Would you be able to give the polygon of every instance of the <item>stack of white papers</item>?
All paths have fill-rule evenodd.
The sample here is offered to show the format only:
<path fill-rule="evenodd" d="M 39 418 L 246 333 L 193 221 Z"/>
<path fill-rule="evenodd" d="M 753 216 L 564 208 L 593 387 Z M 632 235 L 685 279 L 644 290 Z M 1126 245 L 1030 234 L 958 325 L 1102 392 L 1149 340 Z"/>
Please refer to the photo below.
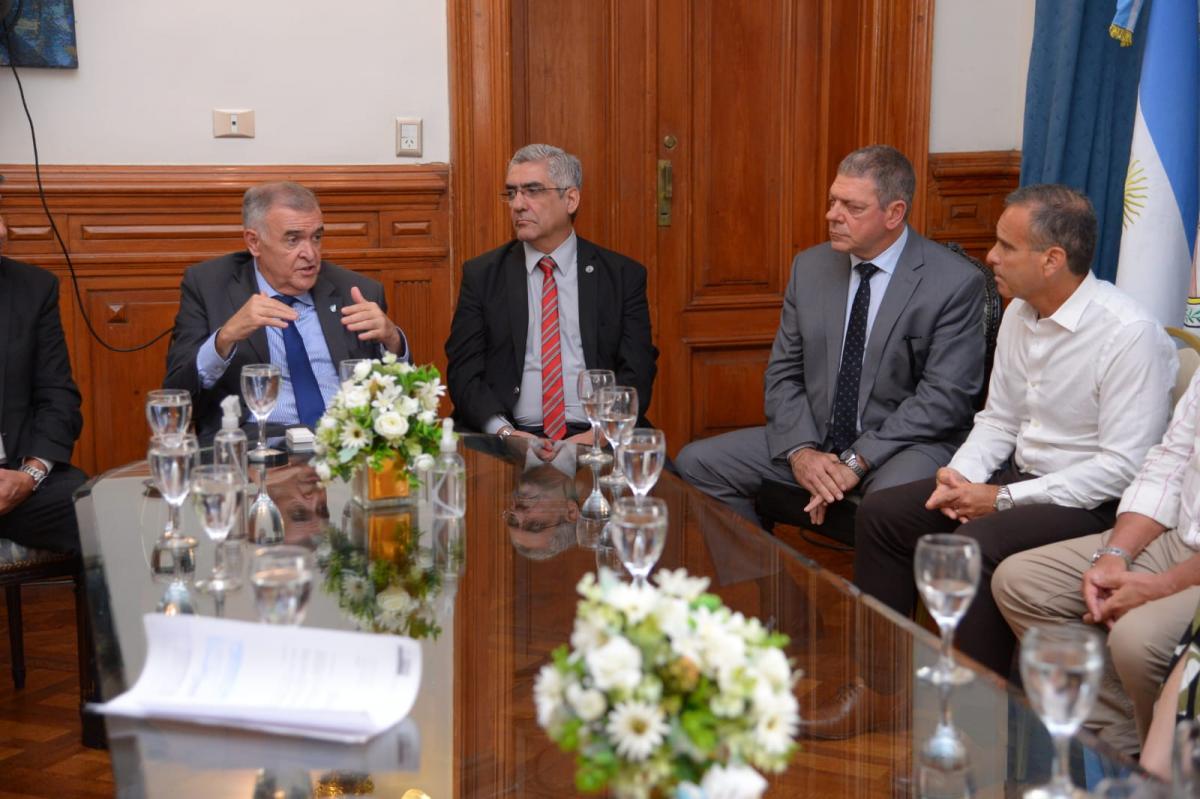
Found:
<path fill-rule="evenodd" d="M 143 617 L 148 649 L 144 670 L 131 690 L 96 708 L 103 713 L 138 718 L 160 718 L 353 743 L 364 741 L 400 722 L 412 708 L 421 679 L 421 651 L 419 643 L 403 637 L 270 625 L 201 617 L 147 614 Z"/>

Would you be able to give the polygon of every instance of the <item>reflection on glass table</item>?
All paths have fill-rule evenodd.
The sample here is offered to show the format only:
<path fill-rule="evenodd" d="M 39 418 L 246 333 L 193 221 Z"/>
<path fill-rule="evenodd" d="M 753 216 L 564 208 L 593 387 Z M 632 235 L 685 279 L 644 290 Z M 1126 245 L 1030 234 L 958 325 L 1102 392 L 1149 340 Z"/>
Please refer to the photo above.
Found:
<path fill-rule="evenodd" d="M 402 796 L 411 788 L 435 797 L 562 797 L 575 795 L 573 757 L 558 751 L 535 722 L 533 680 L 554 649 L 572 639 L 579 578 L 616 553 L 600 536 L 593 548 L 577 545 L 578 504 L 590 491 L 591 470 L 579 463 L 572 448 L 532 448 L 513 438 L 465 435 L 461 445 L 467 464 L 467 516 L 457 525 L 438 527 L 420 501 L 383 515 L 361 514 L 342 482 L 319 488 L 301 463 L 268 470 L 267 489 L 282 511 L 285 540 L 312 548 L 318 565 L 304 626 L 358 631 L 400 629 L 420 638 L 425 679 L 410 718 L 421 745 L 398 750 L 376 740 L 365 748 L 311 749 L 305 741 L 156 724 L 138 724 L 112 733 L 114 773 L 121 790 L 132 796 L 254 796 L 255 785 L 283 789 L 328 786 L 369 778 L 376 796 Z M 917 796 L 923 743 L 935 736 L 943 710 L 936 687 L 915 680 L 914 669 L 937 660 L 937 638 L 895 614 L 665 472 L 651 493 L 667 505 L 670 524 L 658 565 L 706 576 L 727 606 L 790 636 L 787 654 L 805 674 L 795 688 L 799 699 L 844 681 L 853 661 L 876 651 L 904 683 L 887 730 L 842 742 L 804 741 L 789 770 L 773 781 L 767 796 Z M 95 478 L 78 497 L 91 618 L 96 636 L 102 699 L 112 698 L 138 678 L 145 653 L 141 615 L 156 608 L 165 588 L 149 571 L 154 545 L 167 515 L 165 502 L 142 484 L 149 472 L 143 461 Z M 977 678 L 952 692 L 952 722 L 968 752 L 978 796 L 1017 795 L 1049 776 L 1048 744 L 1039 721 L 1019 694 L 965 660 Z M 1082 733 L 1074 738 L 1075 753 L 1085 752 L 1098 779 L 1128 764 Z M 257 620 L 252 591 L 229 594 L 223 611 L 228 619 Z M 212 567 L 212 550 L 202 545 L 191 568 L 205 572 Z M 184 514 L 181 535 L 202 534 L 195 515 Z M 195 611 L 211 615 L 214 603 L 201 601 Z"/>

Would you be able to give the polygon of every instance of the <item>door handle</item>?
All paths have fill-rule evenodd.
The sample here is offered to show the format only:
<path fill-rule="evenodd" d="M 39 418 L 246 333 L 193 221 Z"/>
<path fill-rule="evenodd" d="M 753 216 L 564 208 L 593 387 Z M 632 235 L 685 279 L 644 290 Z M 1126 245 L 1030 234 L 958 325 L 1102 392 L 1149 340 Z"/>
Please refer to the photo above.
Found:
<path fill-rule="evenodd" d="M 673 189 L 673 169 L 671 160 L 660 159 L 657 164 L 657 224 L 661 227 L 666 227 L 671 225 Z"/>

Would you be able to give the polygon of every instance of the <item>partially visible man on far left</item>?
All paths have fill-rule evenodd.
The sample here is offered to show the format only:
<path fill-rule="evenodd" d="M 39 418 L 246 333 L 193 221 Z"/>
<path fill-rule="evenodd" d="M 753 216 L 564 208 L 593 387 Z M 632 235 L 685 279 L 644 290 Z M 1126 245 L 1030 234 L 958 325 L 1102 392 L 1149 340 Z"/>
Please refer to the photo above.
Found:
<path fill-rule="evenodd" d="M 69 462 L 82 427 L 81 396 L 74 382 L 59 313 L 58 280 L 46 270 L 2 256 L 8 233 L 0 216 L 0 336 L 4 343 L 0 350 L 0 488 L 0 536 L 24 546 L 63 552 L 76 552 L 79 548 L 78 529 L 72 502 L 73 492 L 87 479 L 83 472 Z"/>

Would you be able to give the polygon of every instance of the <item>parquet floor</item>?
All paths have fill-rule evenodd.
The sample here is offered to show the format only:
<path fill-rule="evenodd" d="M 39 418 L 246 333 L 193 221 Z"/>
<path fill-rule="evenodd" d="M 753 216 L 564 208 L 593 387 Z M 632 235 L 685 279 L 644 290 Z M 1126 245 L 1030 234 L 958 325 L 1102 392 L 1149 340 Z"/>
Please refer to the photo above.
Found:
<path fill-rule="evenodd" d="M 0 613 L 0 799 L 30 798 L 47 799 L 110 797 L 115 794 L 107 752 L 88 749 L 80 744 L 77 669 L 72 588 L 67 583 L 26 587 L 22 592 L 27 683 L 22 691 L 15 691 L 11 680 L 6 613 Z"/>
<path fill-rule="evenodd" d="M 10 678 L 10 658 L 7 640 L 7 613 L 0 613 L 0 799 L 85 799 L 115 796 L 108 754 L 81 746 L 78 707 L 78 684 L 72 592 L 69 584 L 30 586 L 22 590 L 27 679 L 25 689 L 15 692 Z M 852 571 L 852 555 L 814 546 L 803 539 L 795 528 L 777 527 L 779 537 L 797 550 L 847 579 Z M 835 742 L 814 747 L 813 755 L 837 760 L 847 742 Z"/>

